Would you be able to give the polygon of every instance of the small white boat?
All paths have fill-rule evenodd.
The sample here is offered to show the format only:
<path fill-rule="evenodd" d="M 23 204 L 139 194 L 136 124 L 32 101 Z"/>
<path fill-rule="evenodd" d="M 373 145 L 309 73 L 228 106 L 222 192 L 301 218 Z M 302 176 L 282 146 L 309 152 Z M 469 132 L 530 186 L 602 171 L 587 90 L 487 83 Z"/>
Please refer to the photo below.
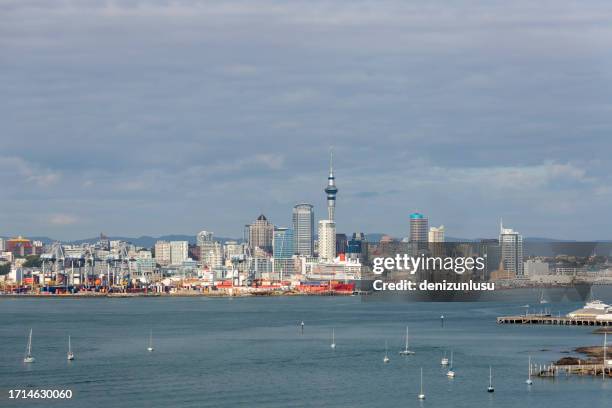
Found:
<path fill-rule="evenodd" d="M 446 356 L 446 352 L 445 352 L 440 364 L 443 366 L 448 366 L 449 362 L 449 360 Z"/>
<path fill-rule="evenodd" d="M 26 351 L 26 353 L 24 357 L 24 363 L 33 363 L 35 360 L 31 353 L 32 339 L 32 329 L 30 329 Z"/>
<path fill-rule="evenodd" d="M 421 366 L 420 373 L 420 392 L 418 395 L 418 399 L 420 400 L 424 400 L 426 397 L 424 393 L 423 386 L 423 370 Z"/>
<path fill-rule="evenodd" d="M 74 360 L 74 354 L 71 349 L 71 338 L 72 337 L 68 336 L 68 345 L 67 360 L 71 361 Z"/>
<path fill-rule="evenodd" d="M 390 361 L 389 357 L 388 356 L 388 344 L 386 340 L 385 343 L 385 355 L 383 359 L 384 364 L 385 363 L 389 363 Z"/>
<path fill-rule="evenodd" d="M 531 373 L 532 369 L 531 364 L 531 358 L 529 355 L 528 366 L 528 379 L 526 380 L 526 384 L 528 385 L 532 385 L 533 383 L 532 379 L 531 378 Z"/>
<path fill-rule="evenodd" d="M 491 393 L 494 392 L 494 388 L 492 384 L 492 368 L 490 365 L 489 381 L 489 385 L 487 389 L 487 392 Z"/>
<path fill-rule="evenodd" d="M 336 348 L 335 337 L 335 329 L 332 329 L 332 341 L 330 346 L 333 350 L 334 349 Z"/>
<path fill-rule="evenodd" d="M 405 348 L 405 349 L 400 351 L 399 354 L 402 355 L 411 355 L 415 354 L 415 352 L 410 350 L 409 347 L 409 330 L 407 325 L 406 329 Z"/>
<path fill-rule="evenodd" d="M 452 378 L 456 377 L 455 376 L 455 372 L 453 369 L 453 351 L 451 351 L 451 355 L 450 362 L 449 370 L 447 372 L 447 377 Z"/>
<path fill-rule="evenodd" d="M 148 352 L 152 352 L 154 351 L 153 344 L 152 335 L 152 331 L 151 329 L 149 339 L 149 343 L 147 349 Z"/>

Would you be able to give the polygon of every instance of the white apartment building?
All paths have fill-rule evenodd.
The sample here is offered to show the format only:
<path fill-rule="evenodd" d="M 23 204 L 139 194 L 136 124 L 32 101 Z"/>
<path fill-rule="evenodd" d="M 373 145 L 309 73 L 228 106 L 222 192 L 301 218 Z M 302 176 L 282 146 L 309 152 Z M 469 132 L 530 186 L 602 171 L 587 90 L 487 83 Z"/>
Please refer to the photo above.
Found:
<path fill-rule="evenodd" d="M 336 227 L 334 222 L 329 220 L 320 220 L 318 224 L 318 253 L 320 261 L 326 261 L 330 262 L 333 261 L 336 255 Z"/>
<path fill-rule="evenodd" d="M 170 241 L 170 265 L 181 265 L 184 261 L 188 259 L 188 245 L 189 247 L 188 241 Z"/>
<path fill-rule="evenodd" d="M 170 242 L 164 241 L 157 241 L 155 244 L 155 259 L 158 264 L 165 266 L 169 265 L 171 262 L 171 249 Z"/>

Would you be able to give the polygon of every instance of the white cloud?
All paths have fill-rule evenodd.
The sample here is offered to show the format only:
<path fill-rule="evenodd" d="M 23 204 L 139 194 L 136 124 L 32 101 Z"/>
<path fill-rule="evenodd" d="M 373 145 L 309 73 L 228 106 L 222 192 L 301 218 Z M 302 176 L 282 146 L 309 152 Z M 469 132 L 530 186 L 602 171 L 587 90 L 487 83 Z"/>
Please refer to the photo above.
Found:
<path fill-rule="evenodd" d="M 51 225 L 58 226 L 64 226 L 76 224 L 79 220 L 78 217 L 72 215 L 64 214 L 54 214 L 49 217 L 48 221 Z"/>

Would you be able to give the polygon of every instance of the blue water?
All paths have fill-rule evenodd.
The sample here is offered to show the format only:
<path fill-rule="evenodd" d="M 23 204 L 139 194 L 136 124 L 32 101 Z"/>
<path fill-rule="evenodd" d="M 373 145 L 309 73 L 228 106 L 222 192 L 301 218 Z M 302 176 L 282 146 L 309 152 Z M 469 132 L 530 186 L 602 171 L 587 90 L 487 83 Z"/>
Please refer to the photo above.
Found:
<path fill-rule="evenodd" d="M 554 380 L 535 378 L 533 387 L 525 384 L 528 354 L 535 363 L 546 363 L 564 356 L 576 346 L 600 344 L 601 336 L 592 334 L 593 328 L 577 327 L 496 325 L 495 316 L 523 312 L 518 303 L 364 303 L 357 297 L 198 298 L 70 299 L 0 298 L 0 406 L 94 407 L 397 407 L 401 406 L 456 407 L 612 407 L 612 380 L 584 377 L 564 377 Z M 73 400 L 8 400 L 10 388 L 72 389 Z M 439 363 L 444 352 L 453 349 L 457 377 L 449 381 Z M 29 366 L 22 362 L 28 330 L 33 327 L 33 353 L 37 361 Z M 410 325 L 411 347 L 417 354 L 406 358 L 397 355 L 403 344 L 406 323 Z M 420 366 L 424 369 L 426 401 L 417 401 Z M 580 303 L 548 304 L 555 311 L 567 312 L 578 307 Z M 67 335 L 71 335 L 76 361 L 66 361 Z M 487 394 L 489 365 L 493 365 L 495 393 Z M 146 349 L 150 329 L 154 334 L 155 351 L 149 354 Z M 389 343 L 390 364 L 383 364 L 385 341 Z M 331 329 L 335 328 L 337 349 L 330 349 Z M 300 335 L 297 323 L 305 321 L 305 333 Z M 440 315 L 445 314 L 445 326 L 441 328 Z"/>

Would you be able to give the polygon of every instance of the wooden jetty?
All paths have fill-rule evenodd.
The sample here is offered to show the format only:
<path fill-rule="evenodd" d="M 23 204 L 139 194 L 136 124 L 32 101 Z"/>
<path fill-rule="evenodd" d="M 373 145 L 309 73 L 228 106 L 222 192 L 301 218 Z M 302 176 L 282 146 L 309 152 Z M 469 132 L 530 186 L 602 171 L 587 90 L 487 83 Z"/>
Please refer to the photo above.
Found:
<path fill-rule="evenodd" d="M 553 364 L 535 369 L 537 377 L 554 378 L 561 376 L 579 375 L 588 376 L 599 376 L 612 377 L 612 365 L 605 366 L 603 363 L 585 363 L 587 364 L 569 365 L 559 365 Z"/>
<path fill-rule="evenodd" d="M 612 320 L 603 320 L 592 317 L 558 317 L 542 315 L 517 315 L 515 316 L 505 316 L 497 317 L 497 324 L 530 324 L 553 325 L 580 326 L 612 326 Z"/>

